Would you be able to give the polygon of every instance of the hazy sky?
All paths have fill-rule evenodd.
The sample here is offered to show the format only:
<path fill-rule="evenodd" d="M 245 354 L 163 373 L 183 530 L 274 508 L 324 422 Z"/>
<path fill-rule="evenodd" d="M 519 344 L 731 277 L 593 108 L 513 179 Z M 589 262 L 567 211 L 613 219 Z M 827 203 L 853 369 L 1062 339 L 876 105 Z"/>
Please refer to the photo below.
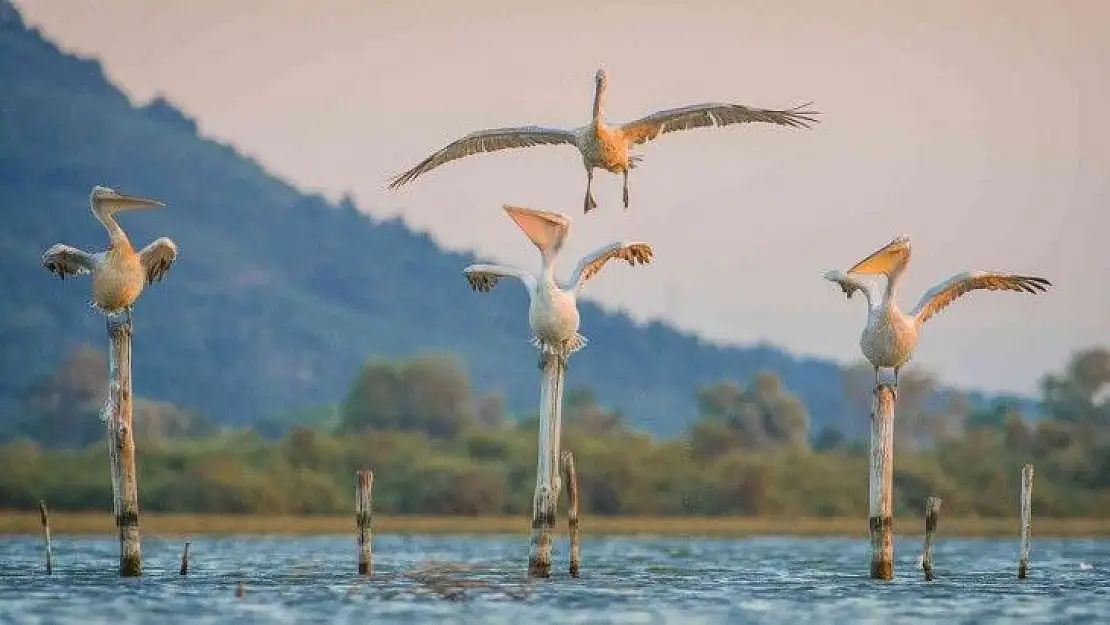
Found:
<path fill-rule="evenodd" d="M 24 15 L 67 49 L 100 57 L 111 77 L 141 103 L 160 91 L 198 119 L 204 134 L 234 143 L 276 173 L 334 198 L 350 190 L 363 208 L 377 215 L 401 214 L 446 246 L 532 267 L 538 260 L 534 249 L 498 207 L 507 202 L 567 212 L 576 220 L 565 252 L 564 271 L 584 252 L 616 238 L 652 242 L 657 261 L 646 268 L 612 267 L 587 286 L 594 299 L 642 318 L 664 317 L 716 340 L 746 344 L 763 340 L 802 353 L 856 361 L 865 309 L 819 276 L 826 268 L 845 268 L 902 232 L 911 235 L 914 251 L 899 303 L 910 310 L 924 289 L 956 272 L 978 268 L 1040 274 L 1057 284 L 1047 296 L 978 292 L 960 299 L 928 323 L 914 361 L 951 383 L 1032 392 L 1042 371 L 1061 367 L 1073 349 L 1109 340 L 1110 256 L 1105 246 L 1110 218 L 1110 36 L 1110 1 L 948 0 L 925 3 L 869 0 L 689 0 L 666 2 L 408 0 L 401 2 L 257 0 L 19 0 Z M 576 126 L 588 121 L 595 69 L 609 70 L 609 119 L 622 122 L 655 110 L 708 100 L 778 108 L 813 100 L 824 121 L 810 131 L 752 125 L 669 134 L 640 149 L 645 161 L 632 173 L 632 209 L 620 207 L 620 178 L 600 171 L 594 181 L 599 210 L 580 215 L 585 179 L 579 155 L 569 146 L 547 146 L 470 157 L 443 166 L 396 193 L 383 190 L 389 177 L 472 129 L 525 124 Z"/>

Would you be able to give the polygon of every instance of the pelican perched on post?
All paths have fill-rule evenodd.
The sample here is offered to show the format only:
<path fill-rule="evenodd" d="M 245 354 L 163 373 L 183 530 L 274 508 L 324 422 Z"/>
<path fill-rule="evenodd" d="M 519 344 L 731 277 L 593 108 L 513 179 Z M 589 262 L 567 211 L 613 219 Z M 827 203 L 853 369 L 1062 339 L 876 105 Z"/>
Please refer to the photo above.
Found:
<path fill-rule="evenodd" d="M 577 308 L 577 297 L 584 284 L 601 270 L 608 261 L 621 258 L 631 265 L 650 263 L 653 257 L 653 249 L 645 242 L 615 242 L 596 250 L 579 260 L 568 282 L 561 285 L 554 277 L 555 261 L 570 227 L 569 217 L 560 213 L 504 205 L 504 210 L 539 250 L 542 258 L 541 270 L 538 275 L 514 267 L 482 264 L 471 265 L 464 269 L 464 275 L 473 289 L 480 292 L 489 292 L 501 278 L 510 277 L 520 280 L 525 286 L 529 295 L 529 322 L 533 335 L 532 343 L 542 351 L 539 363 L 541 370 L 550 356 L 564 359 L 586 345 L 586 338 L 579 333 L 579 314 Z"/>
<path fill-rule="evenodd" d="M 92 213 L 109 233 L 109 245 L 104 252 L 91 253 L 60 243 L 53 246 L 42 255 L 42 265 L 63 279 L 68 276 L 92 273 L 92 305 L 110 316 L 124 311 L 129 314 L 132 306 L 146 285 L 161 280 L 176 259 L 177 249 L 173 241 L 165 237 L 159 238 L 137 253 L 115 218 L 116 212 L 165 206 L 160 201 L 143 197 L 124 195 L 110 188 L 97 185 L 91 190 L 90 199 Z"/>
<path fill-rule="evenodd" d="M 1031 293 L 1043 292 L 1051 283 L 1044 278 L 991 271 L 971 271 L 958 274 L 926 291 L 912 311 L 907 315 L 900 310 L 895 300 L 899 283 L 910 258 L 911 248 L 908 236 L 902 235 L 856 264 L 846 272 L 835 270 L 824 273 L 825 278 L 838 284 L 849 299 L 857 290 L 863 293 L 868 305 L 868 319 L 860 338 L 861 351 L 875 369 L 878 385 L 880 368 L 892 368 L 896 386 L 898 370 L 911 359 L 924 323 L 959 297 L 974 290 L 1002 290 Z M 876 298 L 871 285 L 857 278 L 858 274 L 880 274 L 886 277 L 886 286 L 881 298 Z"/>
<path fill-rule="evenodd" d="M 512 148 L 563 144 L 575 146 L 581 154 L 587 177 L 584 209 L 586 213 L 597 206 L 591 191 L 594 169 L 599 168 L 623 176 L 623 205 L 629 208 L 629 171 L 637 166 L 642 157 L 629 154 L 629 148 L 652 140 L 665 133 L 681 130 L 741 123 L 758 122 L 795 127 L 807 127 L 816 121 L 812 116 L 818 112 L 801 110 L 806 104 L 787 110 L 758 109 L 730 103 L 705 103 L 659 111 L 627 123 L 610 125 L 603 120 L 607 77 L 603 68 L 595 74 L 595 88 L 591 123 L 575 129 L 564 129 L 535 126 L 497 128 L 473 132 L 447 145 L 405 172 L 396 176 L 389 185 L 389 189 L 396 189 L 422 174 L 448 162 L 468 155 Z"/>

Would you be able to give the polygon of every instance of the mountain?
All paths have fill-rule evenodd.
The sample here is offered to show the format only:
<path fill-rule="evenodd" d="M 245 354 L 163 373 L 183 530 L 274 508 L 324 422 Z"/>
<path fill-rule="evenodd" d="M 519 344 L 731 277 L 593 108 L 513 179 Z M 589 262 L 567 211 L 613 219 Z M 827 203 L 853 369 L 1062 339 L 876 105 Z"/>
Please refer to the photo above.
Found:
<path fill-rule="evenodd" d="M 230 146 L 199 136 L 195 122 L 162 97 L 139 107 L 107 79 L 98 61 L 70 56 L 25 23 L 8 0 L 0 0 L 0 212 L 0 284 L 8 295 L 0 301 L 0 403 L 11 403 L 31 378 L 51 369 L 75 345 L 105 343 L 104 319 L 89 307 L 89 278 L 59 281 L 40 266 L 40 254 L 55 241 L 100 250 L 107 236 L 88 212 L 88 193 L 95 183 L 163 199 L 167 208 L 124 215 L 121 221 L 137 247 L 165 234 L 179 244 L 179 259 L 165 280 L 148 289 L 135 307 L 134 362 L 136 393 L 205 411 L 222 423 L 236 424 L 297 407 L 340 401 L 363 362 L 371 355 L 394 357 L 429 351 L 454 351 L 466 363 L 476 390 L 503 393 L 512 411 L 532 411 L 538 399 L 537 354 L 527 342 L 526 294 L 514 284 L 479 297 L 469 291 L 460 271 L 476 257 L 441 249 L 426 233 L 413 231 L 400 219 L 375 220 L 346 200 L 334 205 L 318 195 L 303 193 Z M 829 361 L 797 358 L 772 346 L 722 347 L 657 322 L 639 326 L 627 316 L 582 303 L 582 327 L 595 341 L 572 359 L 567 385 L 590 385 L 604 402 L 625 412 L 632 425 L 661 436 L 677 433 L 695 414 L 693 395 L 696 387 L 725 377 L 747 382 L 760 368 L 776 371 L 809 408 L 815 427 L 842 416 L 848 408 L 837 366 Z"/>

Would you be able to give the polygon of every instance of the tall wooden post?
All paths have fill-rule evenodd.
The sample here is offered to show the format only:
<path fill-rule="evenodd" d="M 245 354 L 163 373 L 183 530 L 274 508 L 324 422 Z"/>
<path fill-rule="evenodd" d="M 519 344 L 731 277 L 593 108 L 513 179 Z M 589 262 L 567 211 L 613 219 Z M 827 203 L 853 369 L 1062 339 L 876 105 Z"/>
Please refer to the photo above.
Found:
<path fill-rule="evenodd" d="M 367 469 L 361 469 L 356 472 L 356 514 L 358 557 L 358 575 L 370 575 L 372 571 L 372 546 L 371 542 L 372 522 L 372 492 L 373 472 Z"/>
<path fill-rule="evenodd" d="M 926 581 L 934 581 L 933 562 L 933 547 L 934 535 L 937 529 L 938 523 L 939 510 L 941 505 L 941 499 L 937 497 L 930 497 L 926 500 L 925 509 L 925 529 L 924 548 L 922 560 L 922 567 Z"/>
<path fill-rule="evenodd" d="M 874 579 L 893 580 L 893 434 L 896 394 L 895 382 L 879 380 L 874 392 L 874 399 L 871 417 L 871 431 L 869 463 L 869 521 L 871 548 L 870 578 Z"/>
<path fill-rule="evenodd" d="M 580 544 L 578 476 L 572 452 L 568 450 L 562 453 L 564 473 L 567 486 L 568 506 L 568 531 L 570 547 L 570 558 L 569 571 L 571 576 L 577 579 L 580 575 Z"/>
<path fill-rule="evenodd" d="M 1031 532 L 1031 496 L 1033 484 L 1034 468 L 1033 464 L 1025 464 L 1021 472 L 1021 537 L 1018 575 L 1018 579 L 1026 579 L 1029 567 Z"/>
<path fill-rule="evenodd" d="M 554 529 L 560 482 L 558 466 L 561 431 L 561 410 L 566 361 L 564 356 L 548 355 L 544 360 L 539 421 L 537 479 L 533 502 L 532 529 L 528 571 L 530 577 L 549 577 L 552 555 L 552 533 Z"/>
<path fill-rule="evenodd" d="M 107 316 L 107 329 L 110 341 L 109 362 L 109 391 L 105 411 L 107 425 L 113 490 L 113 508 L 120 541 L 120 553 L 119 572 L 122 577 L 133 577 L 141 575 L 141 560 L 138 495 L 135 450 L 132 422 L 132 390 L 131 357 L 132 324 L 130 310 L 118 317 Z"/>

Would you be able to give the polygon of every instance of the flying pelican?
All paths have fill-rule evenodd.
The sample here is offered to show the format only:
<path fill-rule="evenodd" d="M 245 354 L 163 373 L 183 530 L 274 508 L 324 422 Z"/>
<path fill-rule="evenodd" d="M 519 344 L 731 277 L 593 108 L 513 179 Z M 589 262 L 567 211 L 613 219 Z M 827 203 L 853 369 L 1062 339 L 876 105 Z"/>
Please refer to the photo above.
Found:
<path fill-rule="evenodd" d="M 895 298 L 900 280 L 910 258 L 911 247 L 909 237 L 903 234 L 859 262 L 846 272 L 835 270 L 825 272 L 824 278 L 838 284 L 849 299 L 857 290 L 862 291 L 868 305 L 868 320 L 859 340 L 862 352 L 875 369 L 877 386 L 880 368 L 893 368 L 895 385 L 897 385 L 898 370 L 909 361 L 918 342 L 920 329 L 926 321 L 959 297 L 973 290 L 1002 290 L 1031 293 L 1044 292 L 1051 283 L 1044 278 L 989 271 L 975 271 L 960 273 L 926 291 L 914 309 L 907 315 L 898 308 Z M 886 276 L 886 285 L 881 299 L 876 298 L 869 283 L 863 282 L 854 274 L 880 274 Z"/>
<path fill-rule="evenodd" d="M 624 174 L 623 201 L 626 210 L 629 206 L 629 170 L 635 168 L 643 157 L 629 154 L 629 147 L 653 140 L 661 134 L 673 131 L 740 123 L 759 122 L 795 127 L 808 127 L 817 112 L 800 110 L 808 104 L 786 110 L 761 109 L 726 103 L 706 103 L 659 111 L 628 123 L 611 125 L 603 120 L 604 99 L 608 79 L 603 68 L 596 72 L 592 122 L 576 129 L 565 129 L 531 126 L 490 129 L 473 132 L 451 143 L 392 180 L 388 188 L 396 189 L 422 174 L 450 161 L 477 153 L 547 144 L 565 144 L 575 146 L 581 154 L 587 177 L 584 212 L 597 207 L 591 192 L 594 168 L 600 168 L 615 174 Z"/>
<path fill-rule="evenodd" d="M 110 188 L 97 185 L 91 191 L 90 202 L 93 215 L 107 229 L 110 239 L 107 250 L 92 254 L 61 243 L 55 244 L 41 256 L 43 266 L 63 279 L 68 276 L 92 273 L 92 306 L 112 316 L 125 311 L 130 319 L 131 308 L 145 286 L 161 280 L 176 259 L 177 248 L 173 241 L 165 237 L 159 238 L 137 253 L 126 235 L 115 219 L 115 214 L 124 211 L 165 206 L 162 202 L 148 198 L 124 195 Z"/>
<path fill-rule="evenodd" d="M 560 284 L 554 277 L 555 260 L 569 231 L 570 220 L 565 214 L 506 205 L 502 208 L 541 252 L 542 266 L 538 275 L 513 267 L 482 264 L 471 265 L 464 269 L 464 275 L 474 291 L 489 292 L 501 278 L 510 277 L 520 280 L 525 286 L 529 295 L 529 321 L 533 336 L 531 343 L 541 350 L 539 368 L 543 368 L 549 357 L 565 358 L 586 345 L 586 338 L 578 333 L 580 319 L 577 307 L 577 297 L 584 284 L 601 270 L 608 261 L 621 258 L 631 265 L 651 263 L 654 250 L 645 242 L 615 242 L 596 250 L 579 260 L 568 283 Z"/>

